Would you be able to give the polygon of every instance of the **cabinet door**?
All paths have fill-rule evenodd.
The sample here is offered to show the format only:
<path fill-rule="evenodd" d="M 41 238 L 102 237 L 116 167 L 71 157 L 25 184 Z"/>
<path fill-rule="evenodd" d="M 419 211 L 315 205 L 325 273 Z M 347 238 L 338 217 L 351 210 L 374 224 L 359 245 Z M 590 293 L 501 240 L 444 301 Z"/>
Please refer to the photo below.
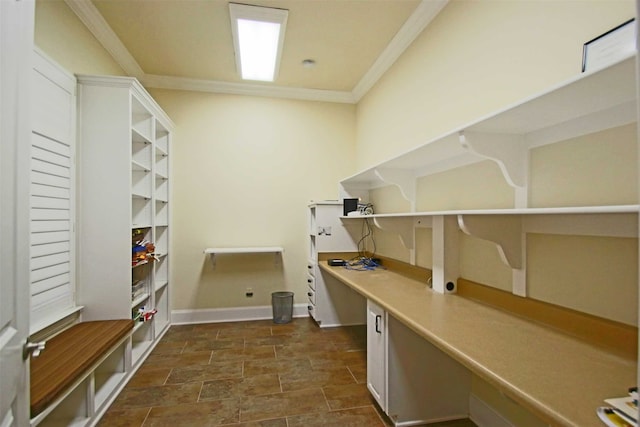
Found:
<path fill-rule="evenodd" d="M 367 299 L 367 387 L 383 410 L 387 411 L 387 404 L 386 381 L 387 375 L 386 352 L 386 312 L 380 307 L 371 301 Z"/>

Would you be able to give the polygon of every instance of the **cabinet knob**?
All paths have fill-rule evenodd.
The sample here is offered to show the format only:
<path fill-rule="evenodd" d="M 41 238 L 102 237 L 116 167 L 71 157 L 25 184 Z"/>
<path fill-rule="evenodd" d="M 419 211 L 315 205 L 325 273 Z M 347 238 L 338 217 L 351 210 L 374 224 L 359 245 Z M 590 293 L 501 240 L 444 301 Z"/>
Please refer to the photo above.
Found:
<path fill-rule="evenodd" d="M 310 279 L 307 280 L 308 283 L 312 283 L 312 280 Z"/>
<path fill-rule="evenodd" d="M 311 311 L 313 310 L 313 306 L 312 305 L 308 305 L 308 310 Z"/>
<path fill-rule="evenodd" d="M 375 331 L 380 334 L 381 332 L 380 328 L 380 324 L 379 323 L 381 319 L 381 315 L 376 315 L 375 318 Z"/>
<path fill-rule="evenodd" d="M 307 294 L 309 297 L 313 296 L 312 292 L 308 292 Z"/>

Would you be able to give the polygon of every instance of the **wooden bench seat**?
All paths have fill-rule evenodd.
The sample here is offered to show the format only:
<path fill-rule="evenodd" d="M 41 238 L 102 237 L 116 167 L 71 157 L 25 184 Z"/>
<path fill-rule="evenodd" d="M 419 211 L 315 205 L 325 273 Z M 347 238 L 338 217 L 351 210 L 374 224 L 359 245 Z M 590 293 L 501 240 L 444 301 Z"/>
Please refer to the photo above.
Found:
<path fill-rule="evenodd" d="M 132 331 L 135 322 L 129 319 L 117 320 L 95 321 L 78 323 L 47 341 L 45 350 L 37 358 L 31 358 L 30 369 L 31 417 L 38 415 L 81 376 Z"/>

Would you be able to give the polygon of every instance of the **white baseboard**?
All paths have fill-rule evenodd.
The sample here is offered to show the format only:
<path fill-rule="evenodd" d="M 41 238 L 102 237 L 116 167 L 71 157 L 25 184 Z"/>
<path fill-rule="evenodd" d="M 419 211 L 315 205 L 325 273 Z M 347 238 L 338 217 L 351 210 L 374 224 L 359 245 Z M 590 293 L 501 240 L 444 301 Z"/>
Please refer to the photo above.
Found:
<path fill-rule="evenodd" d="M 332 328 L 336 327 L 355 326 L 359 326 L 366 325 L 366 323 L 359 322 L 349 323 L 330 323 L 322 322 L 318 325 L 322 328 Z"/>
<path fill-rule="evenodd" d="M 469 400 L 469 411 L 470 415 L 469 418 L 479 427 L 516 427 L 499 413 L 486 403 L 471 393 Z"/>
<path fill-rule="evenodd" d="M 230 308 L 201 309 L 185 310 L 173 310 L 171 313 L 171 322 L 175 325 L 185 324 L 206 323 L 255 320 L 272 319 L 272 306 L 267 306 L 238 307 Z M 293 317 L 305 317 L 309 316 L 307 306 L 307 304 L 294 304 L 293 309 Z"/>
<path fill-rule="evenodd" d="M 425 420 L 418 420 L 399 422 L 394 423 L 394 427 L 405 427 L 420 426 L 424 426 L 428 424 L 449 422 L 450 421 L 463 420 L 469 417 L 466 415 L 461 415 L 457 416 L 445 417 L 440 418 L 436 418 Z"/>

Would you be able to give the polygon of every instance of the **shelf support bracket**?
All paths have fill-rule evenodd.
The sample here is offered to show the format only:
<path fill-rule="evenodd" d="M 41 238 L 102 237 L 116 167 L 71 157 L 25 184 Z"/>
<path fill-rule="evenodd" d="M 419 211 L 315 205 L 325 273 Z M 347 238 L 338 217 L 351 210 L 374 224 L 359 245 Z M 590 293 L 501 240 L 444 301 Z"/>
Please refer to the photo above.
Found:
<path fill-rule="evenodd" d="M 416 211 L 415 210 L 416 176 L 409 171 L 400 169 L 391 169 L 379 168 L 374 171 L 375 175 L 383 182 L 394 185 L 398 187 L 402 195 L 410 204 L 410 212 Z"/>
<path fill-rule="evenodd" d="M 496 243 L 502 259 L 510 268 L 519 269 L 523 267 L 521 246 L 522 240 L 522 218 L 518 215 L 468 215 L 460 214 L 458 217 L 458 225 L 463 232 L 471 236 Z"/>
<path fill-rule="evenodd" d="M 461 131 L 459 134 L 459 142 L 462 147 L 472 153 L 480 157 L 494 161 L 499 167 L 508 184 L 516 189 L 516 207 L 526 207 L 526 193 L 528 174 L 528 152 L 524 136 L 513 134 L 484 133 Z"/>
<path fill-rule="evenodd" d="M 460 229 L 466 234 L 495 243 L 502 261 L 512 269 L 512 293 L 521 296 L 526 296 L 526 271 L 525 267 L 526 235 L 523 229 L 523 221 L 521 215 L 467 215 L 461 214 L 457 216 Z"/>
<path fill-rule="evenodd" d="M 209 255 L 208 253 L 211 263 L 212 267 L 215 271 L 216 267 L 216 254 L 214 253 L 210 253 Z"/>
<path fill-rule="evenodd" d="M 375 226 L 382 230 L 392 232 L 398 234 L 401 242 L 405 248 L 409 249 L 413 253 L 415 246 L 414 230 L 413 225 L 413 220 L 410 218 L 374 217 L 373 220 Z"/>

